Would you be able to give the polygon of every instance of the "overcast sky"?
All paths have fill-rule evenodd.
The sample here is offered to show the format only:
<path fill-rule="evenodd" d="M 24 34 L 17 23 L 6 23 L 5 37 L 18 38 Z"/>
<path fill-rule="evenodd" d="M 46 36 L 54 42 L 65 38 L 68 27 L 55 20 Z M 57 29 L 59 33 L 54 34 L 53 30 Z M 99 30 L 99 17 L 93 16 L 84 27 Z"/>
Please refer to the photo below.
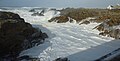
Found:
<path fill-rule="evenodd" d="M 8 6 L 6 7 L 13 6 L 19 6 L 22 7 L 20 6 L 29 7 L 105 7 L 109 5 L 114 5 L 120 3 L 120 0 L 0 0 L 0 6 L 4 7 Z"/>

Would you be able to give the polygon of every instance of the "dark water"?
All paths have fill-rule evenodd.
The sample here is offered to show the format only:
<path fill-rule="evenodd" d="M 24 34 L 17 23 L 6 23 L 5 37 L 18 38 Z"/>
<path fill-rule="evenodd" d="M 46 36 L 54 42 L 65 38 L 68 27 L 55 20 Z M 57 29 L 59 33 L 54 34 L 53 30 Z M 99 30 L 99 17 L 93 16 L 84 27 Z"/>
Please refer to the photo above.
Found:
<path fill-rule="evenodd" d="M 0 0 L 0 6 L 5 7 L 7 6 L 8 7 L 14 6 L 15 7 L 17 6 L 20 7 L 18 6 L 23 7 L 21 6 L 26 7 L 83 7 L 94 8 L 92 7 L 97 8 L 104 8 L 108 6 L 109 5 L 115 5 L 120 3 L 120 0 Z"/>

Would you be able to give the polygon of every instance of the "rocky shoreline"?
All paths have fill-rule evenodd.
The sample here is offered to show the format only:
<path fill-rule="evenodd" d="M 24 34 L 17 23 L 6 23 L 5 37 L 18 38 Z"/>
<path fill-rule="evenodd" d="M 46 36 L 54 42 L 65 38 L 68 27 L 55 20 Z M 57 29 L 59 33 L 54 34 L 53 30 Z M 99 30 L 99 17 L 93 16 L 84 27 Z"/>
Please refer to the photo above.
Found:
<path fill-rule="evenodd" d="M 33 28 L 31 24 L 26 22 L 24 22 L 26 21 L 17 14 L 10 12 L 6 12 L 0 11 L 0 61 L 5 61 L 9 60 L 10 61 L 19 61 L 17 57 L 21 51 L 28 49 L 32 47 L 40 44 L 44 42 L 43 41 L 46 39 L 44 38 L 48 38 L 47 34 L 42 32 L 40 32 L 42 31 L 34 28 Z"/>
<path fill-rule="evenodd" d="M 58 16 L 53 18 L 47 21 L 52 22 L 63 23 L 67 22 L 71 22 L 71 23 L 75 21 L 79 24 L 81 25 L 82 24 L 87 24 L 95 22 L 95 23 L 99 23 L 101 24 L 92 29 L 96 29 L 101 32 L 98 34 L 104 36 L 112 37 L 116 39 L 120 39 L 120 13 L 119 15 L 120 11 L 120 10 L 115 10 L 101 9 L 94 9 L 80 8 L 67 8 L 60 10 L 61 14 L 60 15 L 62 16 Z"/>

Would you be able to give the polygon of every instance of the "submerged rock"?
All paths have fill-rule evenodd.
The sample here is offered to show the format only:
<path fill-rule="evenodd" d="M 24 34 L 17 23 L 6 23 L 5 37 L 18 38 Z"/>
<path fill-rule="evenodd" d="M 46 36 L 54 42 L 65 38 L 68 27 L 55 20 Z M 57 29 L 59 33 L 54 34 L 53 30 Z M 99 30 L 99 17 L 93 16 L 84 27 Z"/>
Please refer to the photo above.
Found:
<path fill-rule="evenodd" d="M 69 58 L 58 58 L 53 61 L 71 61 L 67 59 Z"/>
<path fill-rule="evenodd" d="M 21 51 L 32 47 L 35 45 L 33 45 L 33 41 L 37 43 L 34 43 L 34 44 L 38 43 L 42 41 L 42 43 L 44 39 L 48 37 L 46 33 L 42 33 L 41 31 L 36 29 L 32 27 L 32 25 L 26 22 L 25 22 L 23 18 L 19 18 L 21 17 L 17 14 L 10 12 L 4 12 L 0 11 L 0 60 L 5 61 L 1 59 L 6 58 L 10 61 L 16 61 L 16 57 L 18 56 Z M 37 35 L 40 35 L 38 36 L 32 36 L 37 33 Z"/>

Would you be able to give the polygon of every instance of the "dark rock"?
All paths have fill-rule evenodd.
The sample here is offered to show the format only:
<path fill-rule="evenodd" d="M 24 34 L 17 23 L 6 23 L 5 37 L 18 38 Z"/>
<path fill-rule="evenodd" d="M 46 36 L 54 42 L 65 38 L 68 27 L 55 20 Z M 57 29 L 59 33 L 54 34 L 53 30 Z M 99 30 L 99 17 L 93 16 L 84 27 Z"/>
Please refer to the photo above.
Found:
<path fill-rule="evenodd" d="M 37 31 L 36 33 L 32 34 L 32 36 L 28 39 L 36 39 L 41 38 L 43 40 L 46 38 L 48 38 L 48 35 L 45 33 L 40 32 L 42 31 Z"/>
<path fill-rule="evenodd" d="M 14 58 L 10 61 L 14 61 L 17 59 L 14 57 L 17 57 L 21 51 L 32 47 L 37 43 L 37 44 L 40 44 L 41 40 L 43 42 L 44 39 L 48 37 L 47 36 L 46 34 L 41 32 L 40 30 L 38 34 L 38 30 L 32 27 L 32 25 L 26 22 L 25 22 L 23 18 L 19 18 L 21 17 L 17 14 L 9 12 L 4 12 L 0 11 L 0 59 L 4 58 L 2 57 L 9 58 Z M 38 36 L 31 36 L 36 33 L 37 33 Z M 33 41 L 36 42 L 36 43 L 33 43 Z"/>
<path fill-rule="evenodd" d="M 30 15 L 34 16 L 44 16 L 43 13 L 36 12 Z"/>
<path fill-rule="evenodd" d="M 81 23 L 80 22 L 80 26 L 82 24 L 89 24 L 91 22 L 89 21 L 85 21 Z"/>
<path fill-rule="evenodd" d="M 20 19 L 20 16 L 17 14 L 10 12 L 0 12 L 0 18 L 7 19 L 11 19 L 9 18 L 16 19 Z"/>
<path fill-rule="evenodd" d="M 53 61 L 71 61 L 67 59 L 69 58 L 58 58 Z"/>
<path fill-rule="evenodd" d="M 42 38 L 44 41 L 44 38 L 48 38 L 48 35 L 46 33 L 42 33 Z"/>
<path fill-rule="evenodd" d="M 27 38 L 24 42 L 23 44 L 24 48 L 24 49 L 32 47 L 43 43 L 46 37 L 47 39 L 48 37 L 49 36 L 45 33 L 40 32 L 42 31 L 36 31 L 36 32 L 31 35 L 33 36 L 27 37 Z"/>
<path fill-rule="evenodd" d="M 39 13 L 44 14 L 45 13 L 45 9 L 44 9 Z"/>
<path fill-rule="evenodd" d="M 57 11 L 57 9 L 56 8 L 52 8 L 49 10 Z"/>
<path fill-rule="evenodd" d="M 28 12 L 35 12 L 35 9 L 32 9 Z"/>
<path fill-rule="evenodd" d="M 0 12 L 0 20 L 1 18 L 0 23 L 1 23 L 0 26 L 0 56 L 3 56 L 7 54 L 16 55 L 22 50 L 22 49 L 21 45 L 23 41 L 26 37 L 25 38 L 22 34 L 23 29 L 30 28 L 27 26 L 29 25 L 25 23 L 24 19 L 20 18 L 21 17 L 17 14 L 16 14 L 9 12 Z"/>
<path fill-rule="evenodd" d="M 120 55 L 119 55 L 115 57 L 108 61 L 119 61 L 120 59 Z"/>
<path fill-rule="evenodd" d="M 25 60 L 29 60 L 31 58 L 27 55 L 19 57 L 20 60 L 27 59 Z"/>
<path fill-rule="evenodd" d="M 31 61 L 40 61 L 40 58 L 31 58 L 30 56 L 26 55 L 24 56 L 22 56 L 18 58 L 20 61 L 22 60 Z"/>
<path fill-rule="evenodd" d="M 30 15 L 35 16 L 44 16 L 45 10 L 46 9 L 42 9 L 42 11 L 40 12 L 35 11 L 35 9 L 32 9 L 28 12 L 32 12 L 34 13 Z"/>
<path fill-rule="evenodd" d="M 28 11 L 31 12 L 35 12 L 39 10 L 45 11 L 47 8 L 34 8 Z"/>

